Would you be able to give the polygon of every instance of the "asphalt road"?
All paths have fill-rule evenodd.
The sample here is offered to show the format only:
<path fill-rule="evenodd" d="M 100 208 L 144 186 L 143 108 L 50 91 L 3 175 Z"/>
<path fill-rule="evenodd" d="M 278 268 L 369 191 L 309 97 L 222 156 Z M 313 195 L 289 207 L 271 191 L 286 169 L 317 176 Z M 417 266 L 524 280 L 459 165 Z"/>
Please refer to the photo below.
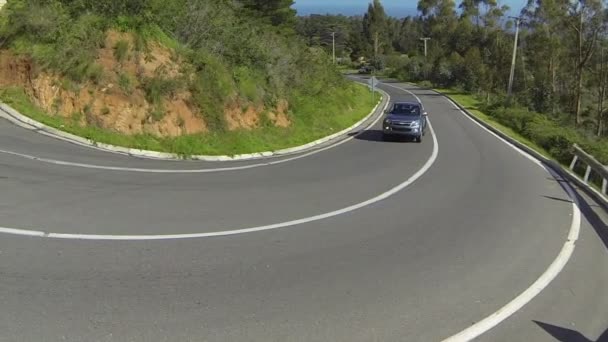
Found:
<path fill-rule="evenodd" d="M 569 236 L 574 208 L 560 181 L 458 112 L 445 99 L 430 92 L 396 84 L 415 92 L 426 105 L 434 132 L 421 143 L 381 142 L 378 126 L 335 148 L 276 164 L 218 172 L 142 172 L 56 164 L 0 152 L 0 226 L 53 233 L 113 236 L 138 236 L 210 233 L 260 227 L 302 219 L 354 206 L 353 210 L 302 223 L 292 222 L 279 228 L 226 236 L 150 241 L 116 241 L 61 239 L 0 234 L 0 341 L 442 341 L 492 314 L 530 287 L 551 265 Z M 573 257 L 555 280 L 518 312 L 479 338 L 483 341 L 594 341 L 608 337 L 608 243 L 605 214 L 582 195 L 583 220 Z M 144 169 L 191 170 L 253 165 L 261 161 L 232 163 L 166 162 L 136 159 L 97 151 L 59 141 L 0 121 L 0 150 L 68 162 Z M 383 84 L 393 100 L 414 98 L 408 92 Z M 393 195 L 365 203 L 383 194 Z"/>

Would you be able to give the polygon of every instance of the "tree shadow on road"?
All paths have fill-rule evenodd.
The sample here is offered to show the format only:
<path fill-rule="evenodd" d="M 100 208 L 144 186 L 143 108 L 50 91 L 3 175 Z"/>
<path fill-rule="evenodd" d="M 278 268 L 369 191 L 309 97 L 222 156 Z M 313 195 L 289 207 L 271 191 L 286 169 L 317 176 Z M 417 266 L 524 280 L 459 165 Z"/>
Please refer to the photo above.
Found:
<path fill-rule="evenodd" d="M 572 203 L 572 200 L 565 198 L 560 198 L 551 196 L 543 195 L 542 197 L 553 200 L 558 201 L 569 203 Z"/>
<path fill-rule="evenodd" d="M 555 179 L 566 192 L 565 184 L 570 184 L 576 198 L 581 213 L 596 233 L 607 249 L 608 249 L 608 226 L 602 217 L 596 212 L 602 210 L 608 213 L 608 207 L 595 199 L 595 195 L 591 190 L 580 188 L 569 182 L 562 176 L 558 179 Z M 584 197 L 582 193 L 588 194 L 589 198 Z M 549 198 L 552 199 L 556 198 Z"/>
<path fill-rule="evenodd" d="M 608 207 L 596 199 L 596 195 L 590 189 L 580 188 L 568 181 L 561 167 L 556 162 L 544 160 L 543 163 L 546 167 L 551 168 L 557 171 L 559 177 L 553 178 L 549 177 L 550 180 L 556 181 L 565 192 L 568 192 L 566 185 L 569 184 L 573 191 L 581 213 L 592 227 L 606 248 L 608 249 L 608 226 L 596 211 L 602 210 L 608 213 Z M 564 199 L 544 196 L 542 196 L 552 200 L 556 200 L 567 201 Z M 582 193 L 588 194 L 588 198 L 582 195 Z"/>
<path fill-rule="evenodd" d="M 596 212 L 596 210 L 604 210 L 608 211 L 608 208 L 605 208 L 602 204 L 598 203 L 591 204 L 579 193 L 580 189 L 575 189 L 575 194 L 577 198 L 579 208 L 584 216 L 595 231 L 603 243 L 608 250 L 608 226 L 600 216 Z M 593 207 L 596 207 L 595 211 Z"/>
<path fill-rule="evenodd" d="M 535 323 L 553 337 L 559 341 L 564 342 L 608 342 L 608 329 L 605 330 L 598 339 L 594 341 L 586 337 L 577 331 L 537 321 L 532 321 Z"/>

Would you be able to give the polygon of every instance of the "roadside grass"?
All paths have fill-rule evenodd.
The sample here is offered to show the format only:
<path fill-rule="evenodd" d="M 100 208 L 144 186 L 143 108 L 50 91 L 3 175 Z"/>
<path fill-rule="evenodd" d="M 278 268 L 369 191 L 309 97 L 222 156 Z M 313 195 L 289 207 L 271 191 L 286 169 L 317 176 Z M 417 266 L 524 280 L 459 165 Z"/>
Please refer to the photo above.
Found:
<path fill-rule="evenodd" d="M 358 70 L 354 69 L 347 68 L 343 69 L 339 69 L 339 70 L 342 74 L 347 75 L 358 74 Z"/>
<path fill-rule="evenodd" d="M 565 169 L 569 169 L 570 165 L 564 162 L 559 160 L 548 151 L 532 141 L 523 136 L 511 128 L 500 123 L 490 116 L 480 110 L 482 103 L 474 94 L 468 94 L 457 89 L 445 89 L 437 88 L 432 89 L 446 96 L 463 107 L 474 116 L 490 125 L 505 134 L 523 144 L 535 150 L 546 158 L 559 164 Z M 601 192 L 602 179 L 592 172 L 589 184 L 593 188 Z M 582 178 L 586 168 L 579 164 L 573 172 Z"/>
<path fill-rule="evenodd" d="M 475 95 L 466 93 L 460 90 L 453 88 L 434 88 L 433 90 L 438 92 L 460 105 L 477 118 L 485 122 L 494 128 L 497 129 L 510 137 L 527 146 L 535 150 L 544 156 L 549 159 L 554 160 L 546 150 L 537 144 L 518 133 L 511 128 L 499 123 L 490 116 L 486 114 L 479 109 L 482 103 Z"/>
<path fill-rule="evenodd" d="M 148 134 L 126 135 L 92 126 L 82 127 L 74 120 L 57 116 L 51 116 L 33 104 L 22 88 L 14 87 L 0 89 L 0 100 L 27 116 L 46 125 L 98 142 L 124 147 L 173 153 L 177 154 L 185 158 L 191 155 L 234 155 L 277 150 L 302 145 L 340 131 L 354 124 L 370 113 L 379 98 L 378 94 L 373 104 L 370 92 L 367 87 L 356 84 L 350 84 L 343 88 L 328 90 L 315 97 L 305 96 L 297 96 L 292 101 L 289 116 L 292 125 L 286 129 L 267 125 L 252 130 L 222 131 L 168 138 L 163 138 Z"/>

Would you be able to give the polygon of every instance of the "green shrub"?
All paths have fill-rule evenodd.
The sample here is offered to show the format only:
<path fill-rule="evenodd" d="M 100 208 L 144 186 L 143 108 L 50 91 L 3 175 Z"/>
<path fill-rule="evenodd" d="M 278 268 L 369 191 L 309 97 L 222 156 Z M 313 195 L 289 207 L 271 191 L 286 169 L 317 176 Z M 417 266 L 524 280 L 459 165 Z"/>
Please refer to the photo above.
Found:
<path fill-rule="evenodd" d="M 152 119 L 157 122 L 162 120 L 165 116 L 166 115 L 166 111 L 161 106 L 157 106 L 159 107 L 154 108 L 149 114 Z"/>
<path fill-rule="evenodd" d="M 87 65 L 86 72 L 87 78 L 93 82 L 93 83 L 98 84 L 102 82 L 104 70 L 102 66 L 98 64 L 94 63 Z"/>
<path fill-rule="evenodd" d="M 245 67 L 236 68 L 234 77 L 239 91 L 242 96 L 255 103 L 259 103 L 263 99 L 265 95 L 265 90 L 261 87 L 264 83 L 263 77 L 257 73 L 253 72 L 249 68 Z"/>
<path fill-rule="evenodd" d="M 220 60 L 213 56 L 201 51 L 197 52 L 195 68 L 199 70 L 190 84 L 190 91 L 192 92 L 194 100 L 201 109 L 209 128 L 213 131 L 223 131 L 225 128 L 224 115 L 224 108 L 227 101 L 237 93 L 233 79 L 233 75 L 229 71 L 228 67 Z"/>
<path fill-rule="evenodd" d="M 83 109 L 83 113 L 87 115 L 91 114 L 92 110 L 92 108 L 90 104 L 86 104 L 88 105 L 85 105 Z"/>
<path fill-rule="evenodd" d="M 75 112 L 70 116 L 71 124 L 75 125 L 79 125 L 83 117 L 83 113 L 79 111 L 77 112 Z"/>
<path fill-rule="evenodd" d="M 424 80 L 424 81 L 419 82 L 419 86 L 425 88 L 433 88 L 433 84 L 429 81 Z"/>
<path fill-rule="evenodd" d="M 62 99 L 58 97 L 57 97 L 53 100 L 52 107 L 53 111 L 56 115 L 57 114 L 59 110 L 63 103 Z"/>
<path fill-rule="evenodd" d="M 177 124 L 180 128 L 184 128 L 185 126 L 185 121 L 180 115 L 177 119 Z"/>
<path fill-rule="evenodd" d="M 516 132 L 544 149 L 557 160 L 562 163 L 568 163 L 572 156 L 572 145 L 581 141 L 581 137 L 575 129 L 563 126 L 542 114 L 530 111 L 522 107 L 505 107 L 501 105 L 484 106 L 484 111 L 495 120 L 501 124 L 512 129 Z"/>
<path fill-rule="evenodd" d="M 129 44 L 127 41 L 123 40 L 118 40 L 120 41 L 117 41 L 114 47 L 114 56 L 118 62 L 122 63 L 123 62 L 128 58 L 129 52 Z"/>
<path fill-rule="evenodd" d="M 165 96 L 173 96 L 176 92 L 180 90 L 183 86 L 181 81 L 177 79 L 166 78 L 158 74 L 156 76 L 148 78 L 144 78 L 142 82 L 142 86 L 145 92 L 146 98 L 147 101 L 153 104 L 160 104 Z"/>
<path fill-rule="evenodd" d="M 406 55 L 400 55 L 396 54 L 394 55 L 390 55 L 386 57 L 386 66 L 394 70 L 401 69 L 405 68 L 408 64 L 410 62 L 410 58 Z"/>
<path fill-rule="evenodd" d="M 122 32 L 126 32 L 130 30 L 136 26 L 132 17 L 127 16 L 123 15 L 118 15 L 117 17 L 116 15 L 113 25 L 113 27 L 117 29 Z"/>
<path fill-rule="evenodd" d="M 148 48 L 146 43 L 145 38 L 142 34 L 135 32 L 134 35 L 134 46 L 133 48 L 136 53 L 146 52 L 144 51 Z"/>
<path fill-rule="evenodd" d="M 529 111 L 525 108 L 521 107 L 502 107 L 490 109 L 486 107 L 488 114 L 502 124 L 513 129 L 524 136 L 529 137 L 528 127 L 530 123 L 541 118 L 541 114 Z"/>
<path fill-rule="evenodd" d="M 603 139 L 599 138 L 587 138 L 579 140 L 578 145 L 582 148 L 587 152 L 592 155 L 600 162 L 605 165 L 608 165 L 608 140 L 604 138 Z"/>
<path fill-rule="evenodd" d="M 56 50 L 49 61 L 42 61 L 49 67 L 58 70 L 79 83 L 91 76 L 100 75 L 95 69 L 99 69 L 99 66 L 93 66 L 91 72 L 89 69 L 93 63 L 96 57 L 97 50 L 103 43 L 105 36 L 105 24 L 102 18 L 92 15 L 84 15 L 75 20 L 70 26 L 68 32 L 64 33 L 56 45 Z"/>
<path fill-rule="evenodd" d="M 168 35 L 162 28 L 155 24 L 151 23 L 147 23 L 140 28 L 137 32 L 137 34 L 141 39 L 145 46 L 149 42 L 155 42 L 167 48 L 175 50 L 179 49 L 180 45 L 176 40 Z"/>
<path fill-rule="evenodd" d="M 568 163 L 572 156 L 572 145 L 578 142 L 578 138 L 576 132 L 572 129 L 558 125 L 545 118 L 544 118 L 531 122 L 528 130 L 531 140 L 546 150 L 557 160 L 562 163 Z"/>
<path fill-rule="evenodd" d="M 123 73 L 120 73 L 118 77 L 118 83 L 120 88 L 127 94 L 131 95 L 134 89 L 134 86 L 132 78 L 127 74 Z"/>
<path fill-rule="evenodd" d="M 66 15 L 50 15 L 57 20 L 50 29 L 43 19 L 41 23 L 35 24 L 40 18 L 35 17 L 40 14 L 30 10 L 43 6 L 50 11 L 59 11 L 60 6 L 55 2 L 41 5 L 27 0 L 27 5 L 20 8 L 13 15 L 21 19 L 21 23 L 18 28 L 21 32 L 11 34 L 4 28 L 0 28 L 0 36 L 16 53 L 30 55 L 39 67 L 46 69 L 52 69 L 67 76 L 74 81 L 81 82 L 88 80 L 99 81 L 101 73 L 98 67 L 93 65 L 96 55 L 97 48 L 103 43 L 105 27 L 103 18 L 93 15 L 83 15 L 73 19 Z M 37 33 L 42 27 L 50 31 L 41 36 Z"/>

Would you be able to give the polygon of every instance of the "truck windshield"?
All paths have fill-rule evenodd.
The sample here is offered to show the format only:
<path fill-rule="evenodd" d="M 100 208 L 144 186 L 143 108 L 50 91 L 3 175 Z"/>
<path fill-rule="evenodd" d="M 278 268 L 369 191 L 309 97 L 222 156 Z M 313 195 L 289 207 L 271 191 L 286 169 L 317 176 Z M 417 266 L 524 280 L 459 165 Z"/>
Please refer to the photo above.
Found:
<path fill-rule="evenodd" d="M 393 108 L 390 114 L 399 115 L 412 116 L 416 116 L 420 115 L 420 107 L 415 105 L 405 104 L 396 104 Z"/>

